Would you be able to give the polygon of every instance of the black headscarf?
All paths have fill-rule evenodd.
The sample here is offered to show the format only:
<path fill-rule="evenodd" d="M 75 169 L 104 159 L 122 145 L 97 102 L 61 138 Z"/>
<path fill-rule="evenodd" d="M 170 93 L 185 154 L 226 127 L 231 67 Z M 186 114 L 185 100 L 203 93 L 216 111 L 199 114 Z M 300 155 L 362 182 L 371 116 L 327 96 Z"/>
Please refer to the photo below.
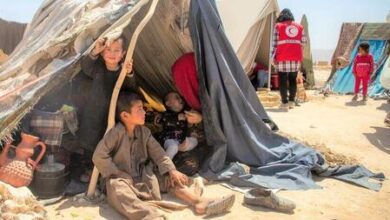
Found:
<path fill-rule="evenodd" d="M 277 19 L 278 24 L 280 22 L 289 21 L 293 21 L 295 20 L 293 15 L 290 9 L 286 8 L 282 10 L 279 15 Z"/>

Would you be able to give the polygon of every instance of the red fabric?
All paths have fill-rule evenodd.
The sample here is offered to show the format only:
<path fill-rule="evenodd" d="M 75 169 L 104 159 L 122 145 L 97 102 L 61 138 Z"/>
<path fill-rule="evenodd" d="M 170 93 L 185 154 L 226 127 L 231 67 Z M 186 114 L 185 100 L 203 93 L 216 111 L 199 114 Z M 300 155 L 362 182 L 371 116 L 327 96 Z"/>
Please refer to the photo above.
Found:
<path fill-rule="evenodd" d="M 302 41 L 303 33 L 303 27 L 295 22 L 288 21 L 286 22 L 276 23 L 276 28 L 279 34 L 279 37 L 277 42 L 275 58 L 276 62 L 287 61 L 302 61 L 303 59 Z"/>
<path fill-rule="evenodd" d="M 177 60 L 172 67 L 172 75 L 175 85 L 179 92 L 184 98 L 187 104 L 192 108 L 198 111 L 202 110 L 198 94 L 199 90 L 199 84 L 198 80 L 194 53 L 188 53 L 183 55 Z"/>
<path fill-rule="evenodd" d="M 360 85 L 362 84 L 363 88 L 363 96 L 367 96 L 368 87 L 369 81 L 370 78 L 366 76 L 364 77 L 359 77 L 355 76 L 355 94 L 358 94 L 360 89 Z"/>
<path fill-rule="evenodd" d="M 260 63 L 256 63 L 256 65 L 253 70 L 253 74 L 257 74 L 259 70 L 267 70 L 267 68 L 263 65 Z"/>
<path fill-rule="evenodd" d="M 373 73 L 375 65 L 374 63 L 373 56 L 370 54 L 364 55 L 358 54 L 355 59 L 354 62 L 353 69 L 353 73 L 354 73 L 356 77 L 371 77 L 369 76 Z"/>

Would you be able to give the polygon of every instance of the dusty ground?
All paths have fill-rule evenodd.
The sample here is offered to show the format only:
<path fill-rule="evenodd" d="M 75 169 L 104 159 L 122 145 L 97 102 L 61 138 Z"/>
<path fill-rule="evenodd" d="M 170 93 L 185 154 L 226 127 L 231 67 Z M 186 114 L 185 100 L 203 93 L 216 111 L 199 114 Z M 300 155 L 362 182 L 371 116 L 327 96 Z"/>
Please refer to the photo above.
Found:
<path fill-rule="evenodd" d="M 280 112 L 276 109 L 268 109 L 269 114 L 278 124 L 282 132 L 292 137 L 320 147 L 332 155 L 341 156 L 341 160 L 357 161 L 375 172 L 384 172 L 386 176 L 390 176 L 390 128 L 384 126 L 385 111 L 390 111 L 390 105 L 383 101 L 369 100 L 367 105 L 355 105 L 349 102 L 351 96 L 332 96 L 326 99 L 316 96 L 309 102 L 286 113 Z M 296 202 L 297 208 L 294 214 L 289 215 L 275 212 L 271 210 L 243 205 L 243 194 L 236 192 L 237 198 L 235 205 L 230 213 L 218 217 L 214 219 L 248 219 L 252 220 L 259 219 L 361 219 L 390 219 L 390 185 L 389 181 L 384 181 L 381 192 L 376 192 L 329 178 L 320 178 L 316 177 L 317 183 L 324 188 L 320 190 L 296 191 L 283 191 L 278 194 Z M 76 207 L 70 198 L 59 204 L 48 207 L 50 219 L 122 219 L 106 204 Z M 169 219 L 200 219 L 190 210 L 186 210 L 169 214 Z M 215 196 L 232 191 L 219 185 L 211 185 L 206 188 L 206 195 Z M 328 71 L 317 71 L 317 79 L 322 82 L 327 76 Z"/>

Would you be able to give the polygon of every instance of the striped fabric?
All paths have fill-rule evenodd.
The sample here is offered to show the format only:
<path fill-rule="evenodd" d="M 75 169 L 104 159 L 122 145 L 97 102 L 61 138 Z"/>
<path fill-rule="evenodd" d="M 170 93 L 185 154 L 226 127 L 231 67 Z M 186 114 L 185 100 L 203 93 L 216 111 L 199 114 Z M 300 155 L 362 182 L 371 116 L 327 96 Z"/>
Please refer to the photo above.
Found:
<path fill-rule="evenodd" d="M 31 117 L 30 124 L 32 131 L 38 134 L 40 138 L 45 144 L 53 146 L 61 146 L 63 128 L 64 126 L 64 119 L 62 113 L 55 113 L 47 112 L 36 110 L 34 110 Z"/>

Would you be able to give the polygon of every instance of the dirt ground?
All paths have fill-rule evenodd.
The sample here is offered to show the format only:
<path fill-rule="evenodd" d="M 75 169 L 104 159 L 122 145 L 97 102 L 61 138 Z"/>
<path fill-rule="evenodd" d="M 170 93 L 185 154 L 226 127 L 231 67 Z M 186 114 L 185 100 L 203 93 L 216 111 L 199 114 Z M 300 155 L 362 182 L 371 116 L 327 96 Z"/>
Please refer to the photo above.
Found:
<path fill-rule="evenodd" d="M 295 139 L 309 143 L 339 160 L 346 162 L 357 162 L 365 166 L 374 172 L 384 172 L 385 176 L 390 176 L 390 128 L 383 124 L 386 111 L 390 111 L 390 105 L 383 100 L 369 100 L 367 105 L 354 104 L 350 102 L 351 96 L 340 96 L 332 95 L 325 99 L 321 96 L 315 95 L 316 92 L 310 92 L 312 99 L 308 102 L 288 112 L 281 112 L 276 109 L 266 109 L 280 127 L 281 132 Z M 247 219 L 251 220 L 264 219 L 355 219 L 390 219 L 390 186 L 389 181 L 384 181 L 381 191 L 377 192 L 329 178 L 314 177 L 317 182 L 324 189 L 301 191 L 282 191 L 277 194 L 295 201 L 297 207 L 294 214 L 283 214 L 267 209 L 243 205 L 243 194 L 236 192 L 236 202 L 231 212 L 213 219 Z M 50 219 L 123 219 L 105 203 L 99 205 L 89 204 L 77 207 L 71 198 L 48 207 Z M 216 196 L 233 191 L 220 185 L 208 185 L 205 192 L 205 196 Z M 166 214 L 171 219 L 198 219 L 203 217 L 195 216 L 191 209 Z M 317 80 L 321 83 L 327 78 L 329 70 L 316 71 Z"/>

